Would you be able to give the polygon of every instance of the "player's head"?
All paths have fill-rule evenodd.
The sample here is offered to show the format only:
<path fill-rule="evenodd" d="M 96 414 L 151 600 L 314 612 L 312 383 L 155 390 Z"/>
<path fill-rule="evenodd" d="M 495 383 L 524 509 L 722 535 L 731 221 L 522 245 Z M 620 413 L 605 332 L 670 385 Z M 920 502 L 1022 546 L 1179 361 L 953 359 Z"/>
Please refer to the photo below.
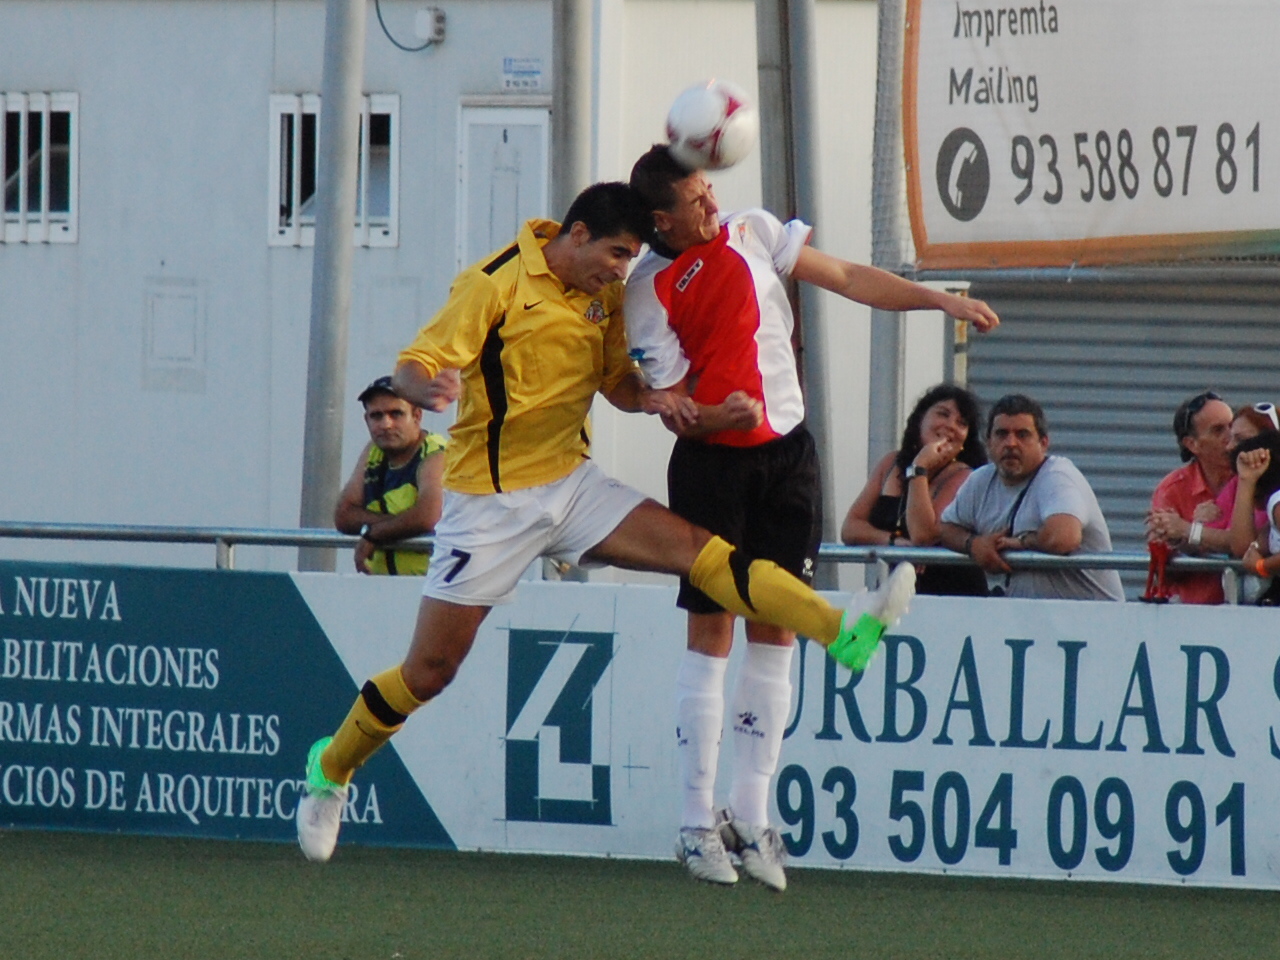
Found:
<path fill-rule="evenodd" d="M 599 293 L 605 286 L 625 278 L 631 260 L 637 255 L 647 231 L 648 215 L 647 209 L 628 185 L 619 181 L 593 184 L 577 196 L 566 213 L 560 234 L 543 249 L 548 266 L 567 287 L 591 294 Z"/>
<path fill-rule="evenodd" d="M 392 456 L 406 452 L 418 443 L 420 438 L 422 409 L 399 397 L 394 388 L 392 377 L 382 376 L 373 381 L 359 394 L 358 399 L 364 408 L 364 419 L 374 444 L 386 453 Z"/>
<path fill-rule="evenodd" d="M 906 422 L 896 462 L 903 468 L 910 464 L 926 443 L 930 443 L 944 435 L 953 436 L 962 441 L 962 447 L 956 459 L 975 468 L 988 462 L 980 433 L 980 413 L 977 398 L 969 391 L 953 384 L 938 384 L 924 393 L 917 402 Z"/>
<path fill-rule="evenodd" d="M 653 233 L 660 242 L 677 253 L 695 245 L 714 239 L 719 233 L 719 212 L 711 185 L 700 170 L 691 171 L 675 160 L 666 144 L 654 146 L 637 160 L 630 174 L 630 184 L 651 212 Z"/>
<path fill-rule="evenodd" d="M 649 218 L 648 212 L 639 196 L 625 183 L 615 181 L 596 183 L 586 188 L 573 200 L 562 221 L 562 231 L 569 231 L 575 223 L 581 223 L 593 241 L 628 234 L 643 242 L 647 235 Z"/>

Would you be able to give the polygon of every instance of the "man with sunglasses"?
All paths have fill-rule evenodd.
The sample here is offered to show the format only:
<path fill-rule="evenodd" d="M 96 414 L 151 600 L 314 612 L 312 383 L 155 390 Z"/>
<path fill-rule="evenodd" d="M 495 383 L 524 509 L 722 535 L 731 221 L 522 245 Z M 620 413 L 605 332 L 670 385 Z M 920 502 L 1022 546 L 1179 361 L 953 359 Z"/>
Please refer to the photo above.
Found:
<path fill-rule="evenodd" d="M 1197 508 L 1212 503 L 1233 475 L 1230 458 L 1232 410 L 1215 392 L 1206 390 L 1184 401 L 1175 412 L 1173 425 L 1183 466 L 1167 474 L 1155 488 L 1146 526 L 1149 540 L 1163 543 L 1172 549 L 1191 554 L 1228 552 L 1230 532 L 1206 526 L 1205 518 L 1213 519 L 1204 511 L 1197 517 Z M 1214 604 L 1225 602 L 1220 575 L 1211 573 L 1169 574 L 1167 587 L 1183 603 Z"/>

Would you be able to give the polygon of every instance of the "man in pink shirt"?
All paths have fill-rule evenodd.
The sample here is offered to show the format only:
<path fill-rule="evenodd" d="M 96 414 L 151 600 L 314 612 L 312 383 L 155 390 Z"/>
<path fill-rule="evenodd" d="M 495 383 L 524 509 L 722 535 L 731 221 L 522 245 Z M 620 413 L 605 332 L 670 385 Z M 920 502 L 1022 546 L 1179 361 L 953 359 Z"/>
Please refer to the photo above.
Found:
<path fill-rule="evenodd" d="M 1230 460 L 1232 409 L 1213 391 L 1204 391 L 1183 402 L 1175 411 L 1174 428 L 1184 466 L 1166 475 L 1156 487 L 1147 521 L 1148 539 L 1163 542 L 1184 553 L 1227 553 L 1229 548 L 1229 531 L 1207 527 L 1196 515 L 1197 506 L 1211 504 L 1232 476 Z M 1216 604 L 1225 601 L 1220 576 L 1216 573 L 1193 573 L 1169 577 L 1172 591 L 1183 603 Z"/>

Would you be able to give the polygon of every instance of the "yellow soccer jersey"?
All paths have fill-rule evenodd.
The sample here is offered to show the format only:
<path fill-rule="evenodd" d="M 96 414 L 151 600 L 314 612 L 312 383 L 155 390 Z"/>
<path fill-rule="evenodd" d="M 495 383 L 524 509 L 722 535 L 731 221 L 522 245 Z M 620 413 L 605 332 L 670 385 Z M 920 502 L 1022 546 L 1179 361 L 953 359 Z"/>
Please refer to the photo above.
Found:
<path fill-rule="evenodd" d="M 463 493 L 486 494 L 543 485 L 565 477 L 590 454 L 585 422 L 596 391 L 610 392 L 635 366 L 629 357 L 622 311 L 623 284 L 612 284 L 596 295 L 568 291 L 547 266 L 541 247 L 558 234 L 560 226 L 552 221 L 532 220 L 523 227 L 516 243 L 467 268 L 456 278 L 447 302 L 398 358 L 419 363 L 432 376 L 449 367 L 461 370 L 463 384 L 458 414 L 446 452 L 445 488 Z"/>

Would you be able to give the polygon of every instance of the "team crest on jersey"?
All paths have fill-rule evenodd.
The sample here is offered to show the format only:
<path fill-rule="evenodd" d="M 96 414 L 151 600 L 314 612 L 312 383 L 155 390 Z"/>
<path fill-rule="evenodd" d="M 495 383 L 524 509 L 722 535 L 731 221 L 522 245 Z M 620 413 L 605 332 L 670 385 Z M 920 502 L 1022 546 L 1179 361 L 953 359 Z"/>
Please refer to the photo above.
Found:
<path fill-rule="evenodd" d="M 751 234 L 750 228 L 745 221 L 741 221 L 736 225 L 736 230 L 738 237 L 739 244 L 745 246 Z"/>
<path fill-rule="evenodd" d="M 602 302 L 599 300 L 592 300 L 584 315 L 587 320 L 594 324 L 598 324 L 604 320 L 607 316 Z"/>
<path fill-rule="evenodd" d="M 677 291 L 684 292 L 697 273 L 703 268 L 703 260 L 699 257 L 690 267 L 675 285 Z"/>

